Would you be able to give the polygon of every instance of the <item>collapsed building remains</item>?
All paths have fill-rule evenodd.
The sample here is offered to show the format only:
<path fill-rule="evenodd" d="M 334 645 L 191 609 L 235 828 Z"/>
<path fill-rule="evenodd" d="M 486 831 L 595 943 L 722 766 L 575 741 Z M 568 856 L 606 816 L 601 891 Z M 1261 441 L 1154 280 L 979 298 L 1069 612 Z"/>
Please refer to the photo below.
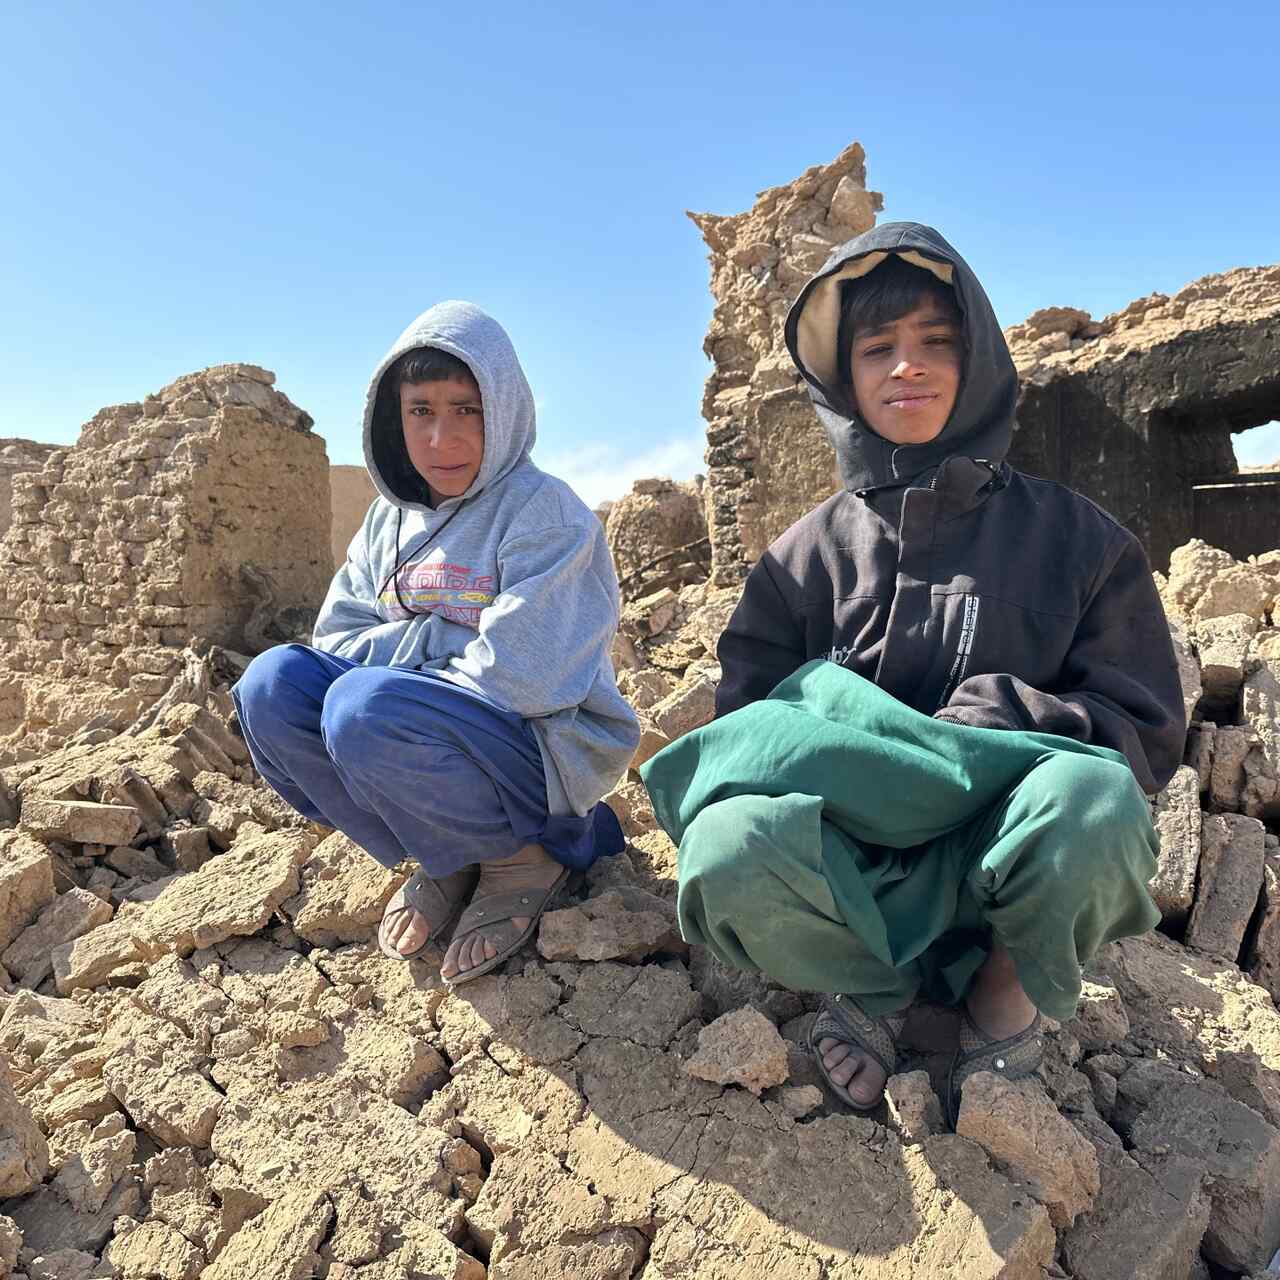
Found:
<path fill-rule="evenodd" d="M 1196 280 L 1173 295 L 1153 294 L 1098 322 L 1074 307 L 1045 308 L 1005 332 L 1023 383 L 1010 462 L 1022 469 L 1066 484 L 1098 502 L 1138 535 L 1154 565 L 1163 569 L 1173 548 L 1197 536 L 1242 557 L 1270 550 L 1280 523 L 1280 470 L 1239 476 L 1229 436 L 1280 418 L 1280 265 L 1234 270 Z M 715 364 L 702 401 L 707 427 L 708 503 L 714 582 L 723 586 L 740 580 L 772 539 L 840 486 L 833 452 L 783 344 L 784 316 L 806 278 L 821 266 L 832 247 L 872 227 L 882 196 L 865 188 L 864 151 L 855 143 L 829 166 L 811 168 L 788 185 L 768 189 L 747 213 L 730 216 L 692 214 L 710 247 L 711 287 L 717 306 L 703 347 Z"/>
<path fill-rule="evenodd" d="M 1196 536 L 1241 557 L 1271 550 L 1280 526 L 1280 472 L 1239 474 L 1230 436 L 1280 418 L 1280 265 L 1234 270 L 1197 279 L 1171 296 L 1152 294 L 1095 323 L 1085 311 L 1062 307 L 1041 310 L 1006 333 L 1023 384 L 1010 462 L 1026 471 L 1060 481 L 1098 502 L 1141 538 L 1153 564 L 1163 568 L 1174 548 Z"/>
<path fill-rule="evenodd" d="M 705 386 L 702 411 L 707 423 L 708 506 L 714 583 L 723 586 L 740 580 L 765 547 L 796 519 L 839 486 L 834 457 L 783 342 L 784 317 L 804 281 L 822 265 L 833 247 L 872 227 L 883 197 L 865 187 L 864 149 L 855 142 L 829 165 L 812 167 L 792 183 L 763 191 L 749 212 L 731 216 L 690 213 L 708 245 L 715 310 L 703 347 L 715 366 Z"/>
<path fill-rule="evenodd" d="M 312 617 L 331 575 L 329 501 L 314 501 L 329 486 L 325 448 L 306 415 L 273 387 L 274 374 L 249 365 L 223 365 L 180 378 L 146 401 L 104 408 L 85 425 L 75 447 L 48 452 L 42 467 L 13 475 L 12 524 L 0 544 L 0 760 L 29 759 L 88 727 L 118 731 L 170 687 L 181 666 L 184 646 L 212 644 L 253 652 L 263 646 L 264 615 L 286 625 Z"/>

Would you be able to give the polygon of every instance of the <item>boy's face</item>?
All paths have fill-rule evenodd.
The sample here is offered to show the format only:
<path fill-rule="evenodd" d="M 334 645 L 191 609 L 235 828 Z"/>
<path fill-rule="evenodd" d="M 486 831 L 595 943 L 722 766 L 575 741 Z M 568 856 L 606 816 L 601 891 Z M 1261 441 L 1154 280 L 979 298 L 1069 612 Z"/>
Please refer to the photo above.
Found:
<path fill-rule="evenodd" d="M 850 363 L 853 394 L 861 417 L 878 435 L 896 444 L 915 445 L 930 442 L 940 434 L 956 401 L 962 370 L 962 336 L 954 317 L 937 302 L 932 299 L 878 330 L 855 333 Z"/>
<path fill-rule="evenodd" d="M 470 376 L 401 385 L 400 392 L 400 412 L 405 445 L 414 468 L 427 483 L 433 504 L 463 494 L 476 479 L 483 459 L 485 434 L 482 400 L 477 383 Z"/>

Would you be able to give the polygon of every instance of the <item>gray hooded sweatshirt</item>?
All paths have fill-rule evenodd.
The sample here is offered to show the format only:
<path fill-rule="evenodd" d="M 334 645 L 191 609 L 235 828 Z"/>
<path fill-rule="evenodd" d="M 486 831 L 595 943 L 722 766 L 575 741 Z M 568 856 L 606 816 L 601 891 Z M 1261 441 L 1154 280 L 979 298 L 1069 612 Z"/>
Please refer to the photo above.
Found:
<path fill-rule="evenodd" d="M 436 672 L 529 721 L 541 746 L 550 814 L 583 814 L 609 790 L 628 766 L 640 736 L 636 718 L 617 690 L 609 654 L 620 611 L 618 583 L 600 521 L 564 482 L 544 473 L 528 458 L 535 441 L 534 399 L 508 336 L 497 322 L 469 302 L 448 301 L 423 312 L 399 337 L 372 375 L 364 412 L 363 441 L 367 469 L 378 492 L 329 590 L 314 629 L 315 647 L 367 666 L 400 666 Z M 463 494 L 432 506 L 403 449 L 398 407 L 380 381 L 398 356 L 420 347 L 440 348 L 469 366 L 481 392 L 485 424 L 484 456 L 475 480 Z"/>

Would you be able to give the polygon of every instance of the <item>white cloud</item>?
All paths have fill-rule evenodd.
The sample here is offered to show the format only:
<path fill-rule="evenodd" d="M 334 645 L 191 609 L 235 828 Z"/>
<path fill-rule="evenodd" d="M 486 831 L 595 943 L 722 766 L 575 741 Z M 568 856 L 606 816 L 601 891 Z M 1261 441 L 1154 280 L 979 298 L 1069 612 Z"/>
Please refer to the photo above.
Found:
<path fill-rule="evenodd" d="M 694 434 L 665 441 L 639 452 L 628 452 L 620 445 L 590 443 L 574 450 L 542 454 L 535 448 L 534 459 L 539 467 L 567 482 L 588 506 L 595 507 L 605 501 L 619 498 L 627 492 L 635 480 L 650 477 L 665 477 L 676 480 L 688 479 L 704 469 L 703 457 L 705 438 L 701 430 Z"/>

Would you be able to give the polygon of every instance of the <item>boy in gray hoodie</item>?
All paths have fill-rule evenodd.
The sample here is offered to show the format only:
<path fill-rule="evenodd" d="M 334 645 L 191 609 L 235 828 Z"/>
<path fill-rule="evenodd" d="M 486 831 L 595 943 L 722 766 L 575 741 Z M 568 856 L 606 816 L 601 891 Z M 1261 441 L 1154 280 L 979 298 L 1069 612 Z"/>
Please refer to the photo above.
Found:
<path fill-rule="evenodd" d="M 364 459 L 378 493 L 331 586 L 308 646 L 284 645 L 256 657 L 234 691 L 243 730 L 257 770 L 299 813 L 344 832 L 388 869 L 410 858 L 420 866 L 391 900 L 378 935 L 383 952 L 402 959 L 416 956 L 458 920 L 441 972 L 455 984 L 497 967 L 530 937 L 542 909 L 569 873 L 624 845 L 617 819 L 599 800 L 626 769 L 640 737 L 636 718 L 616 689 L 609 653 L 620 610 L 617 580 L 600 522 L 564 482 L 544 473 L 529 458 L 536 436 L 533 397 L 506 332 L 491 317 L 467 302 L 444 302 L 415 319 L 381 361 L 369 384 L 363 427 Z"/>

